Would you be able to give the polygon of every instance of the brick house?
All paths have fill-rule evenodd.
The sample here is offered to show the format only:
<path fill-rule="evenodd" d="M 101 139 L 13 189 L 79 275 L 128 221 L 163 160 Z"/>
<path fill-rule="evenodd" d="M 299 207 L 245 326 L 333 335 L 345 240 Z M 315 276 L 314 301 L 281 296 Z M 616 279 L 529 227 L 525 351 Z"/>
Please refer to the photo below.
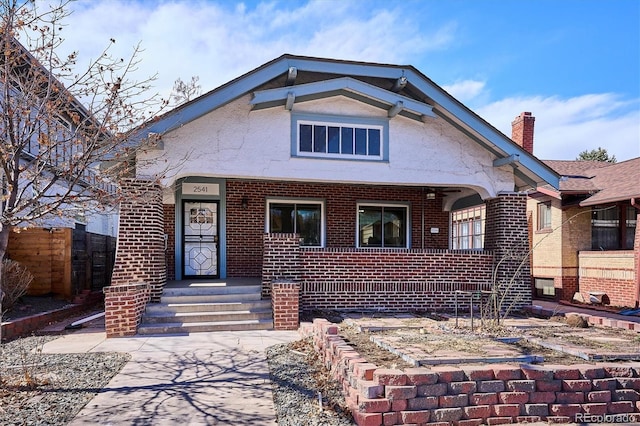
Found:
<path fill-rule="evenodd" d="M 150 284 L 151 300 L 158 298 L 167 279 L 255 277 L 262 282 L 262 298 L 270 298 L 273 281 L 288 279 L 300 286 L 300 309 L 328 309 L 435 310 L 452 308 L 454 290 L 485 290 L 491 287 L 493 272 L 515 306 L 529 305 L 531 298 L 529 264 L 521 260 L 528 246 L 525 190 L 545 185 L 559 186 L 556 173 L 443 90 L 414 67 L 322 59 L 284 55 L 160 117 L 140 131 L 138 137 L 160 137 L 156 148 L 137 154 L 137 178 L 127 183 L 133 192 L 158 180 L 156 195 L 149 201 L 121 205 L 120 237 L 113 285 L 143 282 Z"/>
<path fill-rule="evenodd" d="M 640 157 L 618 163 L 587 161 L 543 161 L 561 176 L 559 190 L 544 184 L 531 192 L 527 207 L 530 223 L 531 243 L 533 248 L 531 269 L 535 296 L 570 301 L 574 299 L 586 302 L 609 304 L 622 307 L 637 307 L 639 302 L 640 280 L 639 258 L 640 248 L 640 230 L 637 225 L 640 213 Z M 529 152 L 533 150 L 534 117 L 529 113 L 522 113 L 514 122 L 513 139 L 524 146 Z"/>

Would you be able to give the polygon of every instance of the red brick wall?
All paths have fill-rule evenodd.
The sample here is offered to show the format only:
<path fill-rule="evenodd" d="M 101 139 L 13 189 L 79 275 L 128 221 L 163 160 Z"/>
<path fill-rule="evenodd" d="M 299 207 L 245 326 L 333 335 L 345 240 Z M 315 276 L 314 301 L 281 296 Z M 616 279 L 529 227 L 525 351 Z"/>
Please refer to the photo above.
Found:
<path fill-rule="evenodd" d="M 605 279 L 593 277 L 580 277 L 580 288 L 581 292 L 587 300 L 590 292 L 602 292 L 606 294 L 606 298 L 603 302 L 605 304 L 617 307 L 633 307 L 637 306 L 636 292 L 637 292 L 635 281 L 631 280 L 617 279 L 609 278 Z"/>
<path fill-rule="evenodd" d="M 454 309 L 454 290 L 474 291 L 490 289 L 493 256 L 487 253 L 422 250 L 383 250 L 333 249 L 326 250 L 302 248 L 300 252 L 302 295 L 302 310 L 321 309 L 344 309 L 400 311 L 412 310 L 429 311 Z"/>
<path fill-rule="evenodd" d="M 167 241 L 165 254 L 166 260 L 167 280 L 175 280 L 175 247 L 176 242 L 175 237 L 175 225 L 176 221 L 175 212 L 175 204 L 163 204 L 164 222 L 164 232 L 167 236 Z"/>
<path fill-rule="evenodd" d="M 262 269 L 262 236 L 264 232 L 266 198 L 314 198 L 326 200 L 326 247 L 354 247 L 356 232 L 356 203 L 362 200 L 388 202 L 410 202 L 412 248 L 421 248 L 423 237 L 422 228 L 422 212 L 424 207 L 425 223 L 424 243 L 426 248 L 446 249 L 448 245 L 448 235 L 449 219 L 448 212 L 442 212 L 442 196 L 438 195 L 435 200 L 425 200 L 422 188 L 407 187 L 309 183 L 248 180 L 227 180 L 227 276 L 232 277 L 248 276 L 259 277 Z M 242 197 L 248 198 L 248 207 L 245 211 L 241 206 Z M 430 234 L 429 230 L 433 227 L 440 228 L 440 234 Z"/>
<path fill-rule="evenodd" d="M 556 365 L 478 365 L 421 367 L 402 370 L 379 368 L 362 356 L 337 335 L 339 328 L 323 319 L 315 319 L 312 328 L 304 326 L 303 331 L 313 336 L 315 350 L 332 373 L 332 378 L 341 384 L 346 402 L 357 425 L 417 424 L 470 425 L 545 422 L 556 423 L 612 421 L 626 424 L 640 420 L 639 410 L 635 403 L 640 385 L 640 370 L 636 365 L 614 364 L 590 365 L 586 364 L 566 366 Z M 611 420 L 598 417 L 608 415 Z"/>
<path fill-rule="evenodd" d="M 555 299 L 568 301 L 572 301 L 575 293 L 578 292 L 579 287 L 578 282 L 578 277 L 574 275 L 566 276 L 555 278 L 560 280 L 560 288 L 556 287 L 557 294 Z M 573 270 L 575 269 L 571 268 Z"/>
<path fill-rule="evenodd" d="M 124 194 L 120 207 L 120 215 L 116 256 L 111 285 L 118 285 L 134 283 L 146 283 L 151 286 L 151 300 L 159 300 L 163 287 L 166 282 L 166 272 L 164 242 L 164 217 L 161 191 L 159 186 L 147 181 L 128 179 L 120 183 Z"/>
<path fill-rule="evenodd" d="M 318 249 L 299 247 L 299 237 L 293 234 L 264 234 L 265 260 L 263 267 L 263 297 L 268 298 L 271 294 L 271 284 L 279 279 L 287 279 L 301 283 L 301 310 L 324 309 L 377 309 L 391 311 L 453 309 L 454 290 L 489 290 L 493 259 L 492 254 L 477 252 L 456 252 L 444 250 L 430 250 L 408 249 L 398 250 L 339 248 Z"/>

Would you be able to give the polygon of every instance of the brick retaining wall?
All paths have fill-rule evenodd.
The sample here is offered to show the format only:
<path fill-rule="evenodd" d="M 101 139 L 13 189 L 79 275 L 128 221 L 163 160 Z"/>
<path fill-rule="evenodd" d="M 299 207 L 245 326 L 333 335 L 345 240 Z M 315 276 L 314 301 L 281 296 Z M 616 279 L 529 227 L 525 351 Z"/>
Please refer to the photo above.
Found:
<path fill-rule="evenodd" d="M 403 370 L 379 368 L 362 357 L 338 335 L 338 327 L 324 319 L 315 319 L 313 324 L 302 327 L 302 334 L 313 335 L 314 347 L 335 379 L 341 381 L 346 401 L 358 425 L 374 426 L 408 424 L 474 426 L 536 421 L 561 422 L 606 420 L 627 422 L 640 420 L 640 363 L 615 364 L 611 363 L 570 365 L 505 365 L 444 366 L 411 368 Z"/>
<path fill-rule="evenodd" d="M 77 304 L 59 309 L 41 313 L 23 318 L 2 322 L 2 342 L 13 340 L 20 337 L 26 336 L 38 331 L 55 322 L 60 321 L 75 315 L 78 315 L 99 304 L 103 300 L 100 298 L 93 298 L 86 303 Z"/>

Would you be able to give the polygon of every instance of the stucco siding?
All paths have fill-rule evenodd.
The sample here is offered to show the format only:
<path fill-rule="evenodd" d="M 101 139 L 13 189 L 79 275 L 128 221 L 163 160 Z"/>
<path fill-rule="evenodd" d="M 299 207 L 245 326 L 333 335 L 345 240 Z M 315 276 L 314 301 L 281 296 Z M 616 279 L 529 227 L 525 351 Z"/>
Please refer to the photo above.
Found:
<path fill-rule="evenodd" d="M 473 188 L 485 197 L 494 196 L 501 191 L 513 191 L 514 181 L 509 167 L 497 168 L 492 167 L 493 158 L 487 151 L 441 119 L 433 118 L 423 123 L 400 116 L 389 120 L 389 161 L 349 161 L 293 157 L 291 153 L 291 114 L 281 107 L 252 111 L 249 104 L 251 96 L 247 95 L 183 126 L 163 136 L 163 150 L 155 150 L 139 154 L 137 177 L 162 176 L 162 183 L 168 187 L 178 178 L 192 175 L 237 178 L 259 178 L 279 180 L 415 185 L 456 185 Z M 301 103 L 294 106 L 294 112 L 314 113 L 386 119 L 386 111 L 343 97 L 338 97 Z"/>

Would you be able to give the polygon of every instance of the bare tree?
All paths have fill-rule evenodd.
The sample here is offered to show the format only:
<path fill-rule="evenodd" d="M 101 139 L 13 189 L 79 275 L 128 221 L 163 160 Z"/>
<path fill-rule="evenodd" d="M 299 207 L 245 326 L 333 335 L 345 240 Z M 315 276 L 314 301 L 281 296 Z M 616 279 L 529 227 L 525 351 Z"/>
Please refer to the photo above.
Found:
<path fill-rule="evenodd" d="M 108 51 L 115 41 L 111 39 L 100 56 L 79 71 L 77 63 L 78 51 L 61 58 L 57 53 L 62 43 L 62 21 L 68 14 L 69 1 L 64 0 L 54 6 L 47 2 L 28 0 L 0 0 L 0 41 L 3 51 L 0 61 L 0 172 L 2 179 L 2 212 L 0 216 L 0 260 L 5 257 L 10 233 L 17 226 L 32 226 L 38 221 L 61 217 L 71 217 L 106 206 L 117 206 L 119 192 L 116 184 L 120 178 L 131 173 L 135 148 L 126 138 L 132 129 L 154 116 L 166 103 L 154 96 L 147 96 L 153 76 L 138 82 L 131 77 L 139 61 L 140 47 L 134 47 L 129 59 L 113 57 Z"/>
<path fill-rule="evenodd" d="M 199 76 L 192 76 L 190 82 L 185 82 L 179 77 L 174 83 L 173 89 L 171 94 L 170 99 L 174 102 L 175 106 L 188 102 L 201 94 L 201 86 L 199 83 Z"/>

